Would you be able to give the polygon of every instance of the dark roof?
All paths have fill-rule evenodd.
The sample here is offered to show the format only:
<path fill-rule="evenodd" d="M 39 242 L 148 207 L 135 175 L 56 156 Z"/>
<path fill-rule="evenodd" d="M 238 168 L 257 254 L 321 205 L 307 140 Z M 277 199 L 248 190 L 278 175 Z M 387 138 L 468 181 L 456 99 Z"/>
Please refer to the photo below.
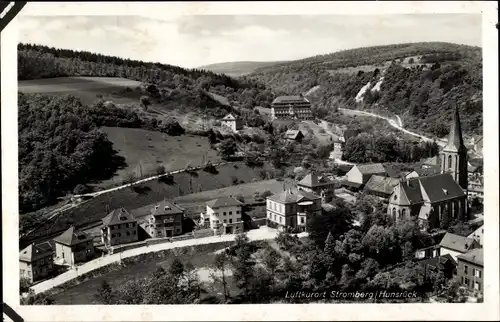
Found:
<path fill-rule="evenodd" d="M 422 265 L 426 265 L 439 269 L 444 269 L 445 267 L 444 265 L 448 262 L 452 263 L 454 266 L 458 266 L 456 262 L 450 254 L 446 254 L 444 255 L 426 259 L 419 262 L 421 266 Z"/>
<path fill-rule="evenodd" d="M 228 121 L 236 120 L 239 118 L 237 117 L 236 117 L 231 113 L 227 114 L 223 119 L 223 120 Z"/>
<path fill-rule="evenodd" d="M 415 168 L 414 170 L 418 175 L 419 176 L 428 176 L 435 175 L 440 173 L 440 171 L 439 167 L 436 167 L 432 166 L 428 168 Z"/>
<path fill-rule="evenodd" d="M 154 216 L 170 215 L 179 214 L 183 214 L 184 210 L 184 209 L 174 203 L 170 201 L 164 200 L 156 205 L 152 210 L 151 213 Z"/>
<path fill-rule="evenodd" d="M 102 219 L 104 227 L 105 226 L 106 226 L 118 224 L 123 223 L 135 222 L 137 221 L 133 215 L 123 208 L 117 208 L 119 209 L 115 209 L 105 217 Z"/>
<path fill-rule="evenodd" d="M 285 138 L 295 140 L 301 136 L 304 137 L 304 134 L 299 130 L 288 130 L 285 134 Z"/>
<path fill-rule="evenodd" d="M 286 190 L 268 197 L 266 199 L 284 204 L 294 203 L 306 200 L 310 201 L 322 198 L 313 193 L 308 192 L 301 190 L 297 191 L 297 190 L 288 189 Z"/>
<path fill-rule="evenodd" d="M 364 174 L 369 174 L 386 173 L 386 169 L 384 167 L 381 163 L 374 163 L 372 164 L 364 164 L 356 165 L 356 166 L 361 173 Z"/>
<path fill-rule="evenodd" d="M 316 172 L 312 172 L 308 174 L 302 179 L 302 180 L 298 182 L 298 185 L 300 185 L 312 188 L 325 185 L 331 184 L 335 183 L 323 176 L 318 176 Z"/>
<path fill-rule="evenodd" d="M 444 247 L 461 253 L 464 253 L 471 249 L 471 247 L 475 243 L 474 239 L 450 233 L 446 233 L 440 243 L 440 247 Z"/>
<path fill-rule="evenodd" d="M 372 175 L 364 187 L 365 190 L 370 191 L 382 193 L 389 195 L 393 192 L 395 186 L 397 186 L 399 182 L 399 179 L 377 175 Z"/>
<path fill-rule="evenodd" d="M 294 95 L 292 96 L 282 96 L 276 97 L 274 101 L 271 103 L 285 103 L 304 102 L 308 102 L 308 101 L 305 97 L 298 95 Z"/>
<path fill-rule="evenodd" d="M 423 197 L 421 189 L 423 188 L 431 203 L 453 199 L 465 196 L 465 193 L 461 187 L 456 183 L 451 175 L 447 173 L 430 176 L 411 178 L 401 182 L 401 186 L 411 204 L 420 203 L 423 201 Z"/>
<path fill-rule="evenodd" d="M 477 248 L 472 250 L 471 250 L 464 254 L 457 256 L 457 259 L 460 260 L 468 261 L 469 262 L 477 265 L 484 266 L 483 255 L 483 249 L 481 248 Z"/>
<path fill-rule="evenodd" d="M 447 145 L 445 146 L 443 150 L 448 151 L 453 151 L 457 152 L 465 148 L 463 139 L 459 113 L 457 105 L 455 108 L 454 115 L 449 134 L 448 139 Z"/>
<path fill-rule="evenodd" d="M 37 259 L 45 257 L 53 254 L 53 250 L 49 243 L 37 244 L 33 243 L 28 246 L 27 247 L 20 251 L 19 256 L 20 261 L 29 262 L 31 262 Z"/>
<path fill-rule="evenodd" d="M 77 230 L 72 226 L 62 234 L 55 238 L 54 239 L 55 242 L 65 245 L 70 246 L 77 245 L 77 244 L 86 242 L 93 238 L 90 238 L 83 232 Z"/>
<path fill-rule="evenodd" d="M 401 176 L 401 171 L 395 167 L 394 167 L 390 165 L 384 165 L 385 172 L 386 172 L 389 177 L 394 178 L 400 178 Z"/>
<path fill-rule="evenodd" d="M 354 188 L 358 188 L 362 186 L 363 184 L 358 183 L 356 182 L 352 182 L 345 180 L 343 181 L 341 181 L 340 184 L 346 186 L 352 187 Z"/>
<path fill-rule="evenodd" d="M 241 206 L 244 204 L 232 197 L 219 197 L 221 198 L 214 199 L 207 202 L 206 201 L 206 205 L 213 209 L 214 208 L 224 207 Z"/>

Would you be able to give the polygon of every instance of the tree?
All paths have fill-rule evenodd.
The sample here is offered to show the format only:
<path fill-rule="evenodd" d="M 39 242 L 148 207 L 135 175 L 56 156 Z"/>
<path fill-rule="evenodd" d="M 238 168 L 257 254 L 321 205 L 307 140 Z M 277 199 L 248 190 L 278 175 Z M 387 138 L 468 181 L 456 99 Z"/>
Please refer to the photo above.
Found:
<path fill-rule="evenodd" d="M 220 143 L 218 149 L 219 153 L 225 161 L 226 160 L 230 158 L 230 157 L 234 155 L 237 150 L 237 148 L 236 144 L 233 139 L 229 138 L 227 139 L 226 139 Z"/>
<path fill-rule="evenodd" d="M 276 270 L 280 263 L 280 259 L 281 259 L 280 255 L 273 249 L 268 249 L 263 253 L 262 257 L 262 261 L 266 268 L 268 269 L 271 276 L 274 276 Z"/>
<path fill-rule="evenodd" d="M 452 220 L 451 216 L 450 215 L 450 211 L 448 205 L 445 205 L 443 209 L 442 210 L 440 224 L 440 228 L 446 230 L 448 229 Z"/>
<path fill-rule="evenodd" d="M 226 271 L 230 263 L 230 259 L 226 253 L 222 251 L 222 253 L 216 255 L 213 266 L 216 270 L 216 271 L 220 272 L 220 280 L 223 286 L 223 291 L 225 302 L 227 302 L 230 297 L 230 293 L 228 287 L 228 283 L 226 277 Z M 214 281 L 219 279 L 218 275 L 213 274 Z"/>
<path fill-rule="evenodd" d="M 32 284 L 30 280 L 27 278 L 21 277 L 19 281 L 20 282 L 19 286 L 20 284 L 19 290 L 21 295 L 22 294 L 28 292 L 29 292 L 30 288 Z"/>
<path fill-rule="evenodd" d="M 165 174 L 165 170 L 166 171 L 164 166 L 162 165 L 160 165 L 156 167 L 156 173 L 157 175 L 161 175 Z"/>
<path fill-rule="evenodd" d="M 88 187 L 87 186 L 82 184 L 79 184 L 74 188 L 73 193 L 73 194 L 78 195 L 84 194 L 88 191 Z"/>
<path fill-rule="evenodd" d="M 307 222 L 307 230 L 309 233 L 309 238 L 322 249 L 324 248 L 326 239 L 330 232 L 335 240 L 341 235 L 351 229 L 353 221 L 353 216 L 351 212 L 348 208 L 340 206 L 328 211 L 323 209 L 321 214 L 312 216 Z"/>
<path fill-rule="evenodd" d="M 151 101 L 149 97 L 150 96 L 141 96 L 140 101 L 141 105 L 143 106 L 146 111 L 151 104 Z"/>
<path fill-rule="evenodd" d="M 107 281 L 103 280 L 101 283 L 94 296 L 98 304 L 113 304 L 113 291 L 111 287 Z"/>
<path fill-rule="evenodd" d="M 169 271 L 174 277 L 179 278 L 181 277 L 184 272 L 184 266 L 182 262 L 177 258 L 175 258 L 171 264 L 170 267 Z"/>

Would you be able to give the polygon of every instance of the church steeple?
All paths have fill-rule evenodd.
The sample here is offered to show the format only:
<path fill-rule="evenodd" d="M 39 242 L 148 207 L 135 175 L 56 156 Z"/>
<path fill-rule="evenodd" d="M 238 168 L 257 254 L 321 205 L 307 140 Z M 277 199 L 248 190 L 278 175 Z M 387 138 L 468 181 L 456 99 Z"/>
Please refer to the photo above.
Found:
<path fill-rule="evenodd" d="M 467 192 L 468 181 L 467 164 L 467 150 L 464 144 L 458 107 L 455 107 L 454 116 L 451 125 L 447 144 L 443 149 L 441 153 L 440 164 L 441 162 L 441 173 L 450 173 L 458 184 Z"/>

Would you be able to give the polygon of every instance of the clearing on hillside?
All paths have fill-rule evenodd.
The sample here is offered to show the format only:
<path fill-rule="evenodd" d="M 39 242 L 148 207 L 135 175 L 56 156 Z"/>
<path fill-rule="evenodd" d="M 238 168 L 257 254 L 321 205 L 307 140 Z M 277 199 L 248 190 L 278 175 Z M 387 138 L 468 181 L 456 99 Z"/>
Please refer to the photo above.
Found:
<path fill-rule="evenodd" d="M 209 161 L 213 163 L 221 162 L 221 160 L 216 151 L 210 148 L 207 137 L 189 135 L 175 136 L 169 136 L 160 132 L 131 128 L 103 127 L 101 129 L 107 134 L 109 139 L 113 144 L 115 150 L 126 159 L 127 167 L 117 171 L 116 175 L 111 179 L 101 182 L 96 186 L 105 187 L 117 182 L 121 182 L 129 173 L 133 173 L 137 176 L 155 175 L 157 167 L 161 165 L 165 167 L 166 172 L 183 169 L 189 165 L 193 167 L 200 166 Z"/>

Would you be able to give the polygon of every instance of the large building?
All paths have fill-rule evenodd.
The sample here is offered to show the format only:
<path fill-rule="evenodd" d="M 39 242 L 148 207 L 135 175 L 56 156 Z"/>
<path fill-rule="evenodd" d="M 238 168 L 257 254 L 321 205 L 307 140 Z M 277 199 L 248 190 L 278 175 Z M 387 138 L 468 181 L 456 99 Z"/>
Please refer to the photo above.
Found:
<path fill-rule="evenodd" d="M 461 284 L 471 291 L 483 292 L 484 286 L 483 280 L 484 276 L 484 270 L 483 251 L 482 247 L 481 249 L 476 248 L 464 254 L 458 256 L 458 264 L 457 273 L 459 277 Z"/>
<path fill-rule="evenodd" d="M 369 180 L 373 175 L 377 175 L 386 176 L 387 174 L 386 168 L 380 163 L 376 163 L 372 164 L 363 164 L 355 165 L 347 172 L 346 176 L 346 180 L 341 183 L 351 189 L 359 189 L 363 187 Z"/>
<path fill-rule="evenodd" d="M 107 246 L 112 246 L 139 241 L 138 240 L 138 223 L 134 216 L 123 208 L 119 208 L 114 210 L 104 218 L 102 219 L 103 223 L 103 227 L 101 229 L 101 236 L 103 244 Z"/>
<path fill-rule="evenodd" d="M 37 281 L 46 277 L 53 272 L 54 268 L 54 260 L 53 262 L 54 251 L 49 243 L 37 244 L 32 243 L 20 252 L 19 256 L 20 266 L 20 277 L 26 278 L 31 282 Z"/>
<path fill-rule="evenodd" d="M 267 197 L 266 204 L 267 220 L 275 224 L 281 228 L 285 227 L 296 228 L 305 231 L 308 218 L 313 215 L 321 213 L 321 197 L 313 193 L 304 190 L 292 191 L 291 188 L 280 193 Z"/>
<path fill-rule="evenodd" d="M 222 197 L 208 201 L 206 204 L 206 212 L 200 216 L 203 222 L 208 222 L 211 229 L 213 230 L 214 234 L 237 234 L 243 232 L 242 209 L 243 203 L 232 197 Z"/>
<path fill-rule="evenodd" d="M 311 108 L 311 104 L 302 94 L 297 96 L 280 96 L 276 98 L 272 103 L 271 111 L 271 115 L 273 119 L 290 119 L 309 120 L 313 119 Z"/>
<path fill-rule="evenodd" d="M 179 206 L 170 201 L 164 200 L 156 205 L 151 211 L 151 214 L 148 216 L 147 221 L 144 227 L 149 236 L 154 238 L 171 237 L 182 234 L 182 223 L 184 216 L 184 210 Z"/>
<path fill-rule="evenodd" d="M 56 258 L 64 264 L 72 266 L 80 262 L 84 262 L 90 260 L 94 255 L 94 251 L 93 238 L 82 232 L 77 230 L 72 226 L 62 234 L 54 239 L 56 254 Z"/>
<path fill-rule="evenodd" d="M 334 196 L 334 191 L 336 187 L 336 182 L 330 180 L 326 177 L 322 176 L 318 176 L 318 174 L 313 171 L 305 176 L 302 180 L 297 183 L 298 189 L 313 193 L 320 196 L 325 203 L 328 198 Z"/>

